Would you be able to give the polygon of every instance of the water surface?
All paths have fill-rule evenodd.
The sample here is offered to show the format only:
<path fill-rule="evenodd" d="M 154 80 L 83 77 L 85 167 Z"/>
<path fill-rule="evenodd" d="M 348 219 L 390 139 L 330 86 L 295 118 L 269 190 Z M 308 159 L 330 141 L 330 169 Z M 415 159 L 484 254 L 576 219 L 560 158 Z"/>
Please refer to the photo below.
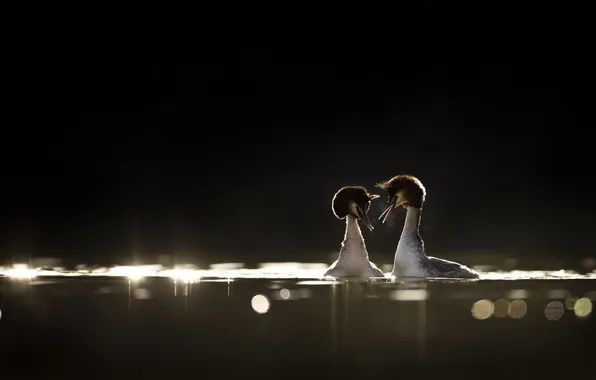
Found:
<path fill-rule="evenodd" d="M 37 270 L 18 265 L 3 269 L 0 281 L 0 335 L 3 356 L 2 378 L 172 378 L 181 376 L 238 377 L 287 377 L 370 376 L 387 374 L 442 375 L 457 373 L 458 377 L 475 378 L 490 376 L 515 377 L 521 365 L 528 375 L 551 378 L 580 373 L 592 368 L 594 320 L 592 305 L 596 300 L 596 273 L 579 273 L 571 271 L 485 271 L 480 281 L 408 280 L 375 279 L 368 281 L 321 279 L 327 264 L 265 263 L 256 269 L 245 269 L 242 264 L 226 263 L 200 269 L 190 266 L 166 268 L 157 265 L 86 269 L 67 271 L 60 268 Z"/>

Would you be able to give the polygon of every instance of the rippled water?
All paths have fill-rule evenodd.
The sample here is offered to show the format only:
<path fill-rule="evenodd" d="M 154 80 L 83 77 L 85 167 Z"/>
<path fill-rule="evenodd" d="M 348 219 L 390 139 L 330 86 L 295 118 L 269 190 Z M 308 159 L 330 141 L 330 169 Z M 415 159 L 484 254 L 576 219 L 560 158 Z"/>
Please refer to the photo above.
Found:
<path fill-rule="evenodd" d="M 521 365 L 530 376 L 553 378 L 592 369 L 594 320 L 593 304 L 596 300 L 596 272 L 580 273 L 572 271 L 482 271 L 482 279 L 474 281 L 405 279 L 375 279 L 368 281 L 321 279 L 327 263 L 264 263 L 253 269 L 244 268 L 243 263 L 224 263 L 201 269 L 189 265 L 170 268 L 155 265 L 71 270 L 55 269 L 33 269 L 21 264 L 2 269 L 0 280 L 0 352 L 3 358 L 15 358 L 2 362 L 0 378 L 165 378 L 185 376 L 204 377 L 296 377 L 317 378 L 333 376 L 433 375 L 438 376 L 456 373 L 459 378 L 475 378 L 488 376 L 513 377 Z M 26 358 L 28 365 L 23 365 L 17 358 Z"/>

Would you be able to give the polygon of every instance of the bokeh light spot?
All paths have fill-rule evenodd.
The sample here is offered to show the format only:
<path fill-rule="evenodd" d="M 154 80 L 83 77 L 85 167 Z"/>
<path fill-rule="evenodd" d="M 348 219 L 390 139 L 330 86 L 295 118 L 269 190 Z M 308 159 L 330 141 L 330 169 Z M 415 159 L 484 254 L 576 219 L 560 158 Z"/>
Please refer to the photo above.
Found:
<path fill-rule="evenodd" d="M 485 299 L 474 302 L 471 311 L 473 317 L 477 319 L 482 320 L 489 318 L 493 314 L 494 310 L 494 305 L 492 301 Z"/>
<path fill-rule="evenodd" d="M 519 299 L 512 301 L 509 305 L 508 309 L 508 313 L 511 318 L 518 319 L 522 318 L 526 315 L 527 311 L 527 305 L 525 301 L 520 299 Z"/>
<path fill-rule="evenodd" d="M 562 318 L 564 314 L 565 308 L 562 302 L 558 301 L 553 301 L 549 303 L 548 303 L 545 308 L 545 318 L 551 321 L 557 321 Z"/>
<path fill-rule="evenodd" d="M 499 318 L 503 318 L 508 316 L 508 311 L 510 302 L 508 300 L 504 299 L 499 299 L 494 302 L 494 311 L 493 315 Z"/>
<path fill-rule="evenodd" d="M 254 311 L 260 314 L 262 314 L 267 313 L 270 307 L 270 301 L 265 295 L 259 294 L 253 297 L 251 301 L 251 305 Z"/>
<path fill-rule="evenodd" d="M 285 288 L 284 288 L 279 291 L 279 293 L 281 298 L 285 300 L 287 300 L 290 298 L 290 294 L 291 295 L 289 290 Z"/>
<path fill-rule="evenodd" d="M 577 296 L 567 296 L 565 300 L 565 308 L 568 310 L 574 310 L 574 307 L 578 298 Z"/>
<path fill-rule="evenodd" d="M 573 309 L 577 317 L 586 317 L 591 313 L 592 309 L 592 303 L 590 299 L 584 297 L 579 299 L 578 299 L 575 304 Z"/>

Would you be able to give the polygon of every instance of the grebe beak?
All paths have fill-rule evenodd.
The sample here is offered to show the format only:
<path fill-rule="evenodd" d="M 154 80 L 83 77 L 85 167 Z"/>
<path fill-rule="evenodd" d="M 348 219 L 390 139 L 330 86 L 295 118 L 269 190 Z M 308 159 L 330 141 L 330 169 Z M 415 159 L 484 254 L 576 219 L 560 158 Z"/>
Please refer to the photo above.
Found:
<path fill-rule="evenodd" d="M 388 219 L 392 212 L 396 206 L 396 203 L 397 197 L 393 196 L 388 202 L 385 208 L 379 217 L 380 220 L 382 217 L 382 223 L 385 223 Z"/>
<path fill-rule="evenodd" d="M 372 231 L 374 228 L 371 221 L 370 220 L 366 213 L 358 206 L 356 206 L 356 210 L 359 218 L 370 231 Z"/>

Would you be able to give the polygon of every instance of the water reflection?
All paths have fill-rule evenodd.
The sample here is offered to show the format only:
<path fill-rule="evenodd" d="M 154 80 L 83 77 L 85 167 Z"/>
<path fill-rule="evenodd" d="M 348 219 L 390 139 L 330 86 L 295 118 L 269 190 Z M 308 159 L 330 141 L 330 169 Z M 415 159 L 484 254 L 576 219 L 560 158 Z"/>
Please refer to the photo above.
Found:
<path fill-rule="evenodd" d="M 266 313 L 275 301 L 292 301 L 320 296 L 319 287 L 329 288 L 334 295 L 341 290 L 343 297 L 351 297 L 395 301 L 401 303 L 427 301 L 435 291 L 434 296 L 444 300 L 470 300 L 471 316 L 478 320 L 485 320 L 492 317 L 499 318 L 523 319 L 529 311 L 529 303 L 539 302 L 547 320 L 556 321 L 562 319 L 566 309 L 578 318 L 585 318 L 591 315 L 596 289 L 580 292 L 559 286 L 546 288 L 533 286 L 525 287 L 514 286 L 500 289 L 484 287 L 484 294 L 478 289 L 479 284 L 488 282 L 412 278 L 400 279 L 376 279 L 370 280 L 321 278 L 316 276 L 326 264 L 316 263 L 264 263 L 257 269 L 246 269 L 242 263 L 213 264 L 209 269 L 199 269 L 190 265 L 183 265 L 172 268 L 165 268 L 160 265 L 124 266 L 92 271 L 82 275 L 80 268 L 76 273 L 31 269 L 24 264 L 15 264 L 12 268 L 3 270 L 3 274 L 23 286 L 50 283 L 61 277 L 121 277 L 127 280 L 128 309 L 134 308 L 133 302 L 150 302 L 160 298 L 149 279 L 170 279 L 174 298 L 181 296 L 184 300 L 184 310 L 188 310 L 189 299 L 193 291 L 193 284 L 226 283 L 225 296 L 233 297 L 233 285 L 235 281 L 254 279 L 268 280 L 269 292 L 256 294 L 250 303 L 256 313 Z M 500 282 L 514 280 L 514 273 L 518 275 L 520 283 L 528 280 L 531 275 L 538 275 L 537 271 L 529 272 L 512 271 L 499 280 L 495 272 L 484 274 L 485 278 Z M 578 280 L 577 276 L 564 271 L 550 273 L 539 271 L 540 276 L 531 280 L 553 280 L 555 274 L 559 276 L 558 280 Z M 103 285 L 94 290 L 94 294 L 118 294 L 118 289 Z M 581 277 L 584 281 L 596 278 L 592 273 Z M 21 293 L 25 288 L 16 286 Z M 336 304 L 336 297 L 331 302 Z"/>
<path fill-rule="evenodd" d="M 134 290 L 133 294 L 134 298 L 144 300 L 150 299 L 151 298 L 151 294 L 149 290 L 144 288 L 138 288 Z"/>
<path fill-rule="evenodd" d="M 60 352 L 80 362 L 82 355 L 100 355 L 99 363 L 138 363 L 175 367 L 187 362 L 204 366 L 221 361 L 249 366 L 252 362 L 265 366 L 286 364 L 293 369 L 325 362 L 335 368 L 429 368 L 442 365 L 463 366 L 473 364 L 507 365 L 511 360 L 544 362 L 562 360 L 563 355 L 578 356 L 585 353 L 568 342 L 586 340 L 585 335 L 593 328 L 592 299 L 596 294 L 596 283 L 591 280 L 566 279 L 470 281 L 452 281 L 415 279 L 362 281 L 313 278 L 267 278 L 234 276 L 235 270 L 251 271 L 239 265 L 217 267 L 225 277 L 213 277 L 210 271 L 179 266 L 174 273 L 153 267 L 120 269 L 112 276 L 87 276 L 25 277 L 0 279 L 0 338 L 7 342 L 30 341 L 37 335 L 48 336 L 48 331 L 58 331 L 48 341 L 75 342 Z M 266 268 L 270 273 L 296 270 L 271 265 Z M 562 344 L 536 345 L 536 340 L 548 340 Z M 13 354 L 14 345 L 4 344 L 5 354 Z M 255 272 L 261 275 L 264 269 L 259 267 Z M 44 352 L 51 352 L 51 347 L 44 346 Z M 478 349 L 489 344 L 491 350 Z M 146 275 L 152 271 L 158 275 Z"/>
<path fill-rule="evenodd" d="M 396 301 L 423 301 L 429 298 L 429 292 L 425 289 L 399 289 L 392 291 L 389 295 L 389 299 Z"/>

